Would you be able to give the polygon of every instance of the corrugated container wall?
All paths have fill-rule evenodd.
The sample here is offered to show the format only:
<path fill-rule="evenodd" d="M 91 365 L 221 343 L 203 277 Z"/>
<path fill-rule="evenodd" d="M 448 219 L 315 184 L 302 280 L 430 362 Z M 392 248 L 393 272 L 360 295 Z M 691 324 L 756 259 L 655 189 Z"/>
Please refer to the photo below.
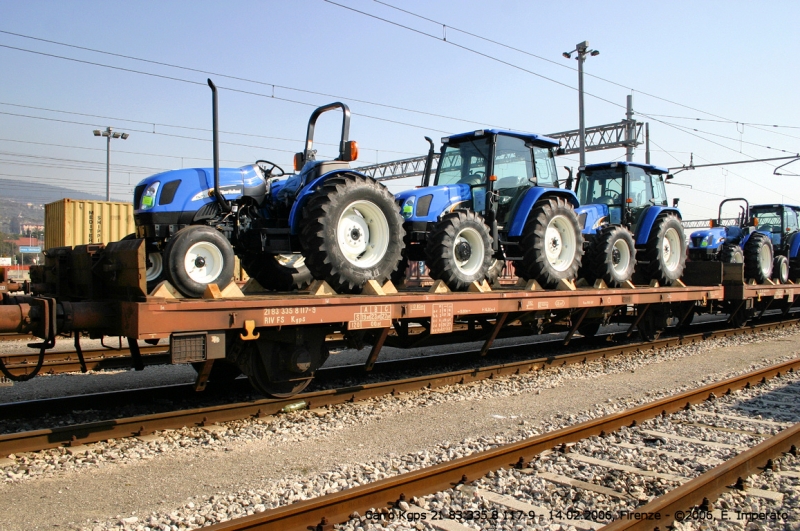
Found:
<path fill-rule="evenodd" d="M 125 236 L 135 232 L 132 203 L 63 199 L 45 205 L 45 249 L 56 247 L 81 245 L 95 243 L 107 243 L 121 240 Z"/>

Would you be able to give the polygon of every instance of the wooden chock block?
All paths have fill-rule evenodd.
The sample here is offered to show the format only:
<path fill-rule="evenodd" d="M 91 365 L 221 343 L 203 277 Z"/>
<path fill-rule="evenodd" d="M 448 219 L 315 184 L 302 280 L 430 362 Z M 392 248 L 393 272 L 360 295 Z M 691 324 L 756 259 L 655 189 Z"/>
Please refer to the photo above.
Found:
<path fill-rule="evenodd" d="M 626 280 L 626 281 L 622 283 L 620 287 L 622 288 L 629 289 L 635 289 L 636 287 L 631 280 Z"/>
<path fill-rule="evenodd" d="M 607 289 L 608 287 L 606 283 L 605 283 L 603 279 L 597 279 L 594 284 L 593 287 L 596 289 Z"/>
<path fill-rule="evenodd" d="M 376 280 L 372 279 L 367 281 L 362 290 L 362 294 L 367 295 L 385 296 L 386 294 L 381 286 Z"/>
<path fill-rule="evenodd" d="M 429 293 L 436 294 L 448 293 L 451 291 L 443 280 L 439 279 L 434 282 L 429 291 Z"/>
<path fill-rule="evenodd" d="M 395 294 L 399 293 L 397 289 L 391 281 L 392 280 L 388 280 L 382 287 L 383 292 L 388 295 Z"/>
<path fill-rule="evenodd" d="M 221 292 L 217 284 L 207 284 L 202 298 L 207 299 L 218 299 L 222 298 Z"/>
<path fill-rule="evenodd" d="M 542 291 L 545 289 L 534 279 L 532 279 L 527 281 L 525 285 L 525 290 L 528 291 Z"/>
<path fill-rule="evenodd" d="M 316 280 L 310 284 L 309 289 L 309 294 L 316 296 L 333 296 L 338 294 L 333 289 L 326 281 L 322 280 Z"/>
<path fill-rule="evenodd" d="M 244 294 L 236 283 L 232 281 L 228 286 L 221 291 L 222 298 L 240 298 L 244 297 Z"/>
<path fill-rule="evenodd" d="M 660 285 L 658 281 L 654 279 L 652 279 L 649 284 L 650 287 L 652 288 L 656 288 L 660 287 Z"/>
<path fill-rule="evenodd" d="M 526 279 L 519 277 L 516 282 L 515 285 L 515 287 L 520 287 L 525 288 L 529 281 L 526 280 Z"/>
<path fill-rule="evenodd" d="M 492 292 L 491 288 L 485 279 L 480 283 L 476 282 L 478 281 L 473 281 L 470 285 L 468 289 L 469 292 L 476 292 L 481 293 Z"/>
<path fill-rule="evenodd" d="M 164 280 L 158 284 L 150 294 L 151 297 L 165 298 L 170 299 L 181 298 L 182 296 L 180 294 L 168 281 Z"/>
<path fill-rule="evenodd" d="M 765 278 L 766 282 L 765 284 L 770 285 L 777 285 L 775 284 L 777 283 L 770 279 L 766 279 Z"/>
<path fill-rule="evenodd" d="M 575 283 L 576 288 L 589 287 L 589 284 L 587 280 L 583 278 L 579 278 Z"/>
<path fill-rule="evenodd" d="M 252 293 L 262 292 L 266 291 L 256 279 L 251 277 L 246 282 L 241 290 L 243 294 Z"/>
<path fill-rule="evenodd" d="M 561 279 L 557 285 L 556 290 L 563 291 L 576 291 L 576 286 L 572 281 L 565 279 Z"/>
<path fill-rule="evenodd" d="M 677 279 L 674 284 L 674 286 L 679 287 L 687 287 L 687 286 L 681 279 Z"/>

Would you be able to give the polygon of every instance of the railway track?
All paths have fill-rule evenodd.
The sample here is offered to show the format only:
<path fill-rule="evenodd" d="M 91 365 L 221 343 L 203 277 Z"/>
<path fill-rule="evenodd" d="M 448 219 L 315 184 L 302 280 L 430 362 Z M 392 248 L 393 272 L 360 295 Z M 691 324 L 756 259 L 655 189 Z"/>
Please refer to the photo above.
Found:
<path fill-rule="evenodd" d="M 97 370 L 129 368 L 133 366 L 130 349 L 126 347 L 82 350 L 85 365 L 87 370 Z M 73 350 L 47 351 L 39 374 L 57 374 L 82 371 L 82 367 L 77 351 Z M 0 359 L 13 374 L 24 375 L 37 365 L 39 352 L 28 351 L 19 353 L 0 354 Z M 140 346 L 142 363 L 146 366 L 166 364 L 170 363 L 170 359 L 167 345 Z"/>
<path fill-rule="evenodd" d="M 252 417 L 262 417 L 298 408 L 318 408 L 348 402 L 360 401 L 380 396 L 457 384 L 465 384 L 485 379 L 522 373 L 624 355 L 629 353 L 697 343 L 711 338 L 735 336 L 785 328 L 796 324 L 798 319 L 776 323 L 766 323 L 746 328 L 729 329 L 660 339 L 649 343 L 634 343 L 512 362 L 396 380 L 332 388 L 303 394 L 287 399 L 262 399 L 231 403 L 69 425 L 0 435 L 0 456 L 63 446 L 73 446 L 116 438 L 147 435 L 160 430 L 180 428 L 186 426 L 208 426 L 216 423 Z M 363 382 L 363 366 L 318 370 L 321 380 L 345 380 L 352 376 Z M 5 418 L 19 418 L 36 409 L 47 411 L 47 403 L 4 404 L 0 410 Z M 516 350 L 523 352 L 529 345 L 511 347 L 498 347 L 498 350 Z M 451 355 L 463 358 L 470 356 L 480 358 L 477 351 Z M 394 366 L 407 366 L 410 360 L 400 360 Z M 430 365 L 430 358 L 422 358 L 417 363 Z M 57 410 L 57 400 L 47 401 Z M 146 393 L 149 391 L 131 391 L 130 393 Z M 383 363 L 390 369 L 393 363 Z M 102 399 L 96 397 L 87 399 L 96 401 Z M 81 404 L 71 403 L 76 408 Z"/>
<path fill-rule="evenodd" d="M 798 521 L 797 508 L 787 509 L 783 503 L 800 482 L 800 462 L 797 447 L 800 443 L 800 417 L 795 406 L 800 395 L 799 358 L 623 411 L 546 433 L 528 439 L 348 489 L 211 526 L 208 530 L 221 531 L 333 529 L 333 524 L 346 523 L 349 528 L 366 527 L 368 523 L 422 525 L 416 528 L 461 531 L 478 528 L 549 529 L 552 523 L 579 529 L 669 529 L 676 520 L 716 528 L 725 523 L 737 524 Z M 712 503 L 721 493 L 724 499 L 716 506 Z M 769 412 L 772 420 L 761 418 Z"/>

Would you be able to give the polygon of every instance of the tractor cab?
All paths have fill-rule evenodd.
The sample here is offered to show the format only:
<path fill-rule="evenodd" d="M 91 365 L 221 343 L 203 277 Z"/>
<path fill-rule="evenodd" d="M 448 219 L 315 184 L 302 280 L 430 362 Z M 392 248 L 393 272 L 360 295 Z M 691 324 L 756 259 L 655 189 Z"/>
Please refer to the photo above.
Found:
<path fill-rule="evenodd" d="M 660 167 L 630 162 L 612 162 L 608 163 L 588 165 L 580 169 L 576 189 L 579 201 L 581 206 L 576 210 L 579 216 L 585 216 L 584 233 L 592 234 L 604 224 L 623 225 L 633 231 L 641 219 L 643 212 L 651 206 L 667 207 L 667 196 L 665 186 L 668 170 Z"/>
<path fill-rule="evenodd" d="M 767 235 L 771 240 L 774 247 L 777 250 L 783 247 L 790 237 L 800 229 L 798 225 L 798 207 L 778 204 L 770 205 L 754 205 L 751 210 L 751 215 L 756 221 L 758 231 Z"/>

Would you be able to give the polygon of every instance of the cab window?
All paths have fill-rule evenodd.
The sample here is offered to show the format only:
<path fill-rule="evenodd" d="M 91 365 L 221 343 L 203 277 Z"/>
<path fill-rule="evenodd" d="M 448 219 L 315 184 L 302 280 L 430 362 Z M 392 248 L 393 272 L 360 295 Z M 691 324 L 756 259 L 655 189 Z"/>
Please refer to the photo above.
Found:
<path fill-rule="evenodd" d="M 650 178 L 643 169 L 635 166 L 628 166 L 629 185 L 628 190 L 628 198 L 633 201 L 628 205 L 632 208 L 639 208 L 649 204 L 652 197 L 650 191 Z"/>
<path fill-rule="evenodd" d="M 668 204 L 664 181 L 664 176 L 661 174 L 651 174 L 650 177 L 652 185 L 653 204 L 665 206 Z"/>
<path fill-rule="evenodd" d="M 487 155 L 490 147 L 487 138 L 483 137 L 473 140 L 467 140 L 454 144 L 447 145 L 438 168 L 435 185 L 461 184 L 478 185 L 486 183 L 486 171 Z"/>

